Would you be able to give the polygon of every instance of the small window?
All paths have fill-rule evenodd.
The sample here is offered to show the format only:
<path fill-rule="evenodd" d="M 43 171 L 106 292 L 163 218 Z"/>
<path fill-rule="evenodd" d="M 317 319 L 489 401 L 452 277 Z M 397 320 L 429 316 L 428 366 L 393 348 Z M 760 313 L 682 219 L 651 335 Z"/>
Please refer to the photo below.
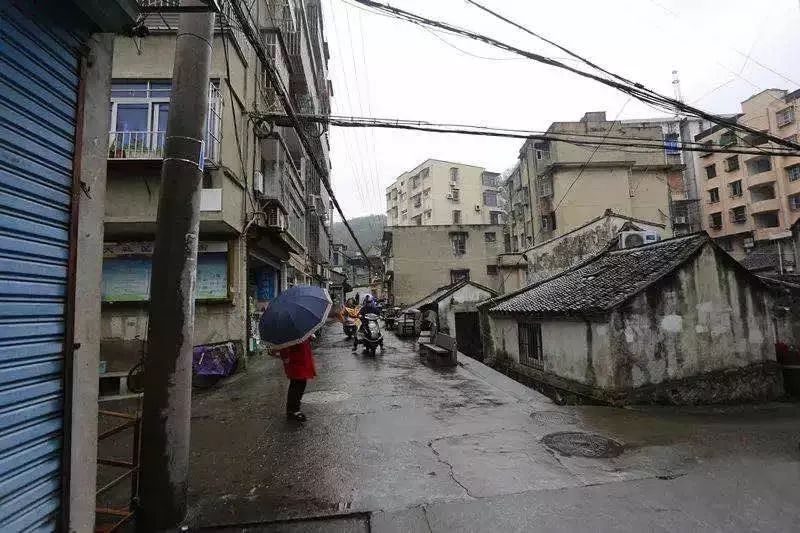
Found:
<path fill-rule="evenodd" d="M 727 131 L 720 136 L 720 145 L 724 147 L 735 145 L 737 140 L 735 133 L 731 131 Z"/>
<path fill-rule="evenodd" d="M 423 180 L 429 177 L 430 168 L 426 168 L 421 170 L 420 175 Z"/>
<path fill-rule="evenodd" d="M 541 325 L 537 323 L 526 324 L 518 323 L 518 335 L 520 364 L 531 367 L 541 369 L 543 368 L 543 357 L 542 342 Z"/>
<path fill-rule="evenodd" d="M 665 151 L 667 155 L 675 155 L 681 153 L 680 148 L 680 141 L 678 133 L 669 133 L 664 136 Z"/>
<path fill-rule="evenodd" d="M 714 213 L 709 216 L 709 223 L 711 228 L 718 229 L 722 227 L 722 213 Z"/>
<path fill-rule="evenodd" d="M 453 188 L 455 189 L 451 189 L 452 199 L 455 203 L 460 201 L 460 191 L 461 190 Z"/>
<path fill-rule="evenodd" d="M 461 224 L 461 211 L 459 210 L 453 210 L 452 212 L 452 216 L 453 224 Z"/>
<path fill-rule="evenodd" d="M 504 237 L 504 249 L 505 253 L 509 253 L 512 251 L 511 242 L 511 235 L 505 232 Z"/>
<path fill-rule="evenodd" d="M 458 167 L 451 167 L 450 170 L 450 181 L 453 182 L 458 182 L 459 180 L 459 171 Z"/>
<path fill-rule="evenodd" d="M 467 282 L 470 278 L 469 273 L 469 269 L 457 269 L 455 270 L 450 270 L 450 274 L 451 284 L 466 280 Z"/>
<path fill-rule="evenodd" d="M 502 213 L 500 212 L 499 212 L 494 211 L 490 212 L 490 224 L 497 225 L 501 224 L 501 217 Z"/>
<path fill-rule="evenodd" d="M 542 231 L 552 231 L 556 229 L 556 224 L 555 213 L 549 213 L 549 214 L 541 216 L 541 227 Z"/>
<path fill-rule="evenodd" d="M 413 205 L 416 209 L 417 208 L 421 207 L 421 202 L 422 202 L 421 198 L 421 194 L 416 194 L 416 195 L 412 197 Z"/>
<path fill-rule="evenodd" d="M 740 167 L 739 163 L 739 159 L 737 155 L 735 155 L 730 157 L 726 158 L 725 163 L 725 168 L 726 172 L 731 172 L 739 169 Z"/>
<path fill-rule="evenodd" d="M 790 106 L 781 110 L 776 113 L 776 121 L 778 127 L 783 127 L 790 124 L 794 121 L 794 108 Z"/>
<path fill-rule="evenodd" d="M 709 203 L 718 203 L 720 200 L 719 194 L 719 190 L 718 188 L 714 188 L 709 190 L 708 189 L 709 199 Z"/>
<path fill-rule="evenodd" d="M 490 276 L 494 276 L 498 275 L 498 266 L 496 265 L 487 265 L 486 270 L 487 275 Z"/>
<path fill-rule="evenodd" d="M 429 197 L 431 189 L 429 188 L 427 188 L 423 190 L 423 197 Z"/>
<path fill-rule="evenodd" d="M 485 242 L 489 243 L 493 243 L 496 242 L 496 232 L 485 232 L 484 235 Z"/>
<path fill-rule="evenodd" d="M 800 210 L 800 194 L 796 194 L 788 197 L 789 207 L 791 210 L 795 211 Z"/>
<path fill-rule="evenodd" d="M 419 175 L 418 175 L 411 177 L 411 187 L 413 188 L 417 188 L 419 185 L 419 179 L 420 179 Z"/>
<path fill-rule="evenodd" d="M 539 196 L 544 197 L 553 196 L 553 185 L 551 179 L 543 179 L 539 181 Z"/>
<path fill-rule="evenodd" d="M 732 239 L 721 239 L 717 241 L 717 242 L 722 249 L 728 252 L 729 252 L 733 251 L 733 247 L 734 248 Z"/>
<path fill-rule="evenodd" d="M 717 175 L 715 163 L 710 165 L 705 167 L 706 175 L 707 175 L 707 179 L 715 178 Z"/>
<path fill-rule="evenodd" d="M 453 247 L 453 253 L 457 256 L 465 255 L 466 251 L 466 237 L 467 237 L 465 233 L 452 233 L 451 236 L 451 240 Z"/>
<path fill-rule="evenodd" d="M 740 206 L 734 208 L 729 211 L 729 216 L 732 223 L 738 224 L 742 224 L 746 222 L 746 213 L 745 206 Z"/>
<path fill-rule="evenodd" d="M 422 223 L 422 215 L 418 215 L 413 217 L 412 218 L 412 223 L 416 225 L 421 225 Z"/>
<path fill-rule="evenodd" d="M 495 191 L 488 190 L 483 192 L 483 202 L 485 206 L 496 207 L 497 205 L 497 192 Z"/>
<path fill-rule="evenodd" d="M 430 219 L 432 218 L 432 214 L 431 210 L 426 210 L 424 214 L 426 219 Z"/>
<path fill-rule="evenodd" d="M 742 190 L 742 184 L 741 180 L 737 180 L 729 183 L 730 195 L 732 197 L 741 197 L 743 193 Z"/>
<path fill-rule="evenodd" d="M 792 182 L 800 180 L 800 164 L 796 164 L 786 168 L 787 173 L 789 182 Z"/>
<path fill-rule="evenodd" d="M 484 172 L 482 175 L 482 182 L 483 186 L 488 187 L 497 187 L 498 185 L 497 180 L 498 176 L 494 173 Z"/>

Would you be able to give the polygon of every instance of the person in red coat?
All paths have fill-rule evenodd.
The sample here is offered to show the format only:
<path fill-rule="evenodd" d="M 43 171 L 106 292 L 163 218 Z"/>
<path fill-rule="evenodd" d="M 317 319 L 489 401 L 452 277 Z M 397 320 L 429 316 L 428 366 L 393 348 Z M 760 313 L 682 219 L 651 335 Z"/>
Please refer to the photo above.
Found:
<path fill-rule="evenodd" d="M 301 410 L 301 402 L 308 380 L 316 377 L 315 367 L 311 345 L 311 338 L 305 341 L 279 350 L 274 354 L 282 359 L 286 375 L 290 381 L 288 390 L 286 407 L 287 419 L 302 422 L 306 421 L 307 417 Z"/>

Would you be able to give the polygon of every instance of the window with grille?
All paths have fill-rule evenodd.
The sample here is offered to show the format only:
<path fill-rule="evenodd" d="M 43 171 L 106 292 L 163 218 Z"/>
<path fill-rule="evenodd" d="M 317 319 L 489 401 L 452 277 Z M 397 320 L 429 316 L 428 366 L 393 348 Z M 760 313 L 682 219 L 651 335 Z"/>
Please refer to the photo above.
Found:
<path fill-rule="evenodd" d="M 709 215 L 709 223 L 711 228 L 718 229 L 722 227 L 722 213 L 714 213 Z"/>
<path fill-rule="evenodd" d="M 487 275 L 490 276 L 494 276 L 498 275 L 498 269 L 497 265 L 487 265 L 486 270 Z"/>
<path fill-rule="evenodd" d="M 451 167 L 450 170 L 450 181 L 455 182 L 459 181 L 459 169 L 456 167 Z"/>
<path fill-rule="evenodd" d="M 421 199 L 421 194 L 418 194 L 412 197 L 413 205 L 416 209 L 417 208 L 421 207 L 422 200 Z"/>
<path fill-rule="evenodd" d="M 501 217 L 502 213 L 494 211 L 490 213 L 490 224 L 497 225 L 502 223 L 501 221 Z"/>
<path fill-rule="evenodd" d="M 493 243 L 496 242 L 496 233 L 494 232 L 488 232 L 484 233 L 485 242 L 489 243 Z"/>
<path fill-rule="evenodd" d="M 789 204 L 789 208 L 792 210 L 800 210 L 800 194 L 796 194 L 788 197 Z"/>
<path fill-rule="evenodd" d="M 483 202 L 485 206 L 496 207 L 497 205 L 497 191 L 483 191 Z"/>
<path fill-rule="evenodd" d="M 742 184 L 741 180 L 731 182 L 729 185 L 730 193 L 730 197 L 740 197 L 743 193 L 742 188 Z"/>
<path fill-rule="evenodd" d="M 469 273 L 469 269 L 455 269 L 450 271 L 451 284 L 460 282 L 461 281 L 470 279 Z"/>
<path fill-rule="evenodd" d="M 800 180 L 800 164 L 794 165 L 786 168 L 789 182 Z"/>
<path fill-rule="evenodd" d="M 720 137 L 720 145 L 725 146 L 730 146 L 736 144 L 737 138 L 734 132 L 730 131 L 723 133 Z"/>
<path fill-rule="evenodd" d="M 458 189 L 451 189 L 452 200 L 455 202 L 459 202 L 460 200 L 460 190 Z"/>
<path fill-rule="evenodd" d="M 728 173 L 739 169 L 740 168 L 738 155 L 737 155 L 726 158 L 725 163 L 725 169 Z"/>
<path fill-rule="evenodd" d="M 520 364 L 539 369 L 543 369 L 543 352 L 542 345 L 541 324 L 537 323 L 518 323 L 518 330 L 519 350 Z"/>
<path fill-rule="evenodd" d="M 783 127 L 790 124 L 794 121 L 794 108 L 790 106 L 781 110 L 776 113 L 776 121 L 778 127 Z"/>
<path fill-rule="evenodd" d="M 460 224 L 461 222 L 461 211 L 459 210 L 453 210 L 452 212 L 452 216 L 453 224 Z"/>
<path fill-rule="evenodd" d="M 540 197 L 544 197 L 553 196 L 553 185 L 551 179 L 544 179 L 539 181 L 539 185 Z"/>
<path fill-rule="evenodd" d="M 706 175 L 707 175 L 707 179 L 715 178 L 717 175 L 715 163 L 710 165 L 705 167 Z"/>
<path fill-rule="evenodd" d="M 555 213 L 549 213 L 549 214 L 541 216 L 541 227 L 542 231 L 552 231 L 556 229 L 556 224 Z"/>
<path fill-rule="evenodd" d="M 465 233 L 451 233 L 451 240 L 453 248 L 453 251 L 456 256 L 460 256 L 466 254 L 466 239 L 467 237 Z"/>
<path fill-rule="evenodd" d="M 729 210 L 729 215 L 731 222 L 738 224 L 742 224 L 746 222 L 746 213 L 745 206 L 740 206 Z"/>

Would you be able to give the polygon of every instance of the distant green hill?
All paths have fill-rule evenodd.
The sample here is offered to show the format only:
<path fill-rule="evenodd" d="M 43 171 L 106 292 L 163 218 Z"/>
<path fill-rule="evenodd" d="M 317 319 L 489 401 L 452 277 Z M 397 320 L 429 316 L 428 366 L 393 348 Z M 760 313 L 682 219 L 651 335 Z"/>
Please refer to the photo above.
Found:
<path fill-rule="evenodd" d="M 386 224 L 386 215 L 378 214 L 380 215 L 371 215 L 350 219 L 349 222 L 357 238 L 366 251 L 372 243 L 380 246 L 384 228 Z M 358 250 L 351 236 L 342 222 L 335 222 L 332 227 L 332 234 L 335 242 L 344 242 L 348 247 L 348 252 L 352 253 Z"/>

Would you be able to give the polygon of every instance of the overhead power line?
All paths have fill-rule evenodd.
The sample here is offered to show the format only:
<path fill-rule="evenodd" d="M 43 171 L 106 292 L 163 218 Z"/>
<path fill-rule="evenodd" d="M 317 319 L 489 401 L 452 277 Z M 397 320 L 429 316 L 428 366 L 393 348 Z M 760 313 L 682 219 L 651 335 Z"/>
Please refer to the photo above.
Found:
<path fill-rule="evenodd" d="M 333 192 L 330 182 L 328 169 L 326 164 L 320 162 L 316 151 L 313 147 L 294 108 L 294 105 L 284 87 L 273 63 L 270 58 L 265 45 L 251 25 L 251 21 L 247 19 L 239 0 L 231 0 L 230 5 L 245 37 L 253 48 L 264 69 L 269 82 L 274 89 L 286 114 L 295 130 L 302 145 L 341 217 L 344 224 L 362 254 L 366 257 L 366 252 L 357 238 Z"/>
<path fill-rule="evenodd" d="M 432 27 L 485 43 L 503 50 L 511 52 L 537 62 L 565 70 L 616 89 L 643 102 L 656 105 L 670 112 L 677 110 L 741 132 L 763 137 L 776 144 L 796 150 L 800 150 L 800 145 L 782 138 L 748 127 L 733 120 L 717 116 L 670 97 L 665 96 L 644 86 L 643 84 L 629 80 L 616 74 L 610 73 L 611 79 L 573 67 L 551 58 L 513 46 L 488 36 L 444 22 L 432 19 L 392 6 L 369 0 L 351 0 L 380 12 L 388 13 L 393 17 L 425 27 Z"/>
<path fill-rule="evenodd" d="M 794 156 L 800 155 L 800 150 L 790 150 L 778 148 L 761 149 L 757 147 L 753 150 L 722 145 L 680 141 L 667 143 L 661 139 L 574 133 L 540 132 L 460 125 L 437 124 L 423 121 L 311 115 L 298 115 L 300 121 L 347 128 L 379 128 L 492 137 L 562 142 L 573 145 L 594 147 L 598 145 L 604 145 L 630 149 L 635 148 L 662 151 L 669 147 L 673 147 L 692 152 L 755 155 Z M 286 115 L 271 113 L 253 115 L 253 121 L 285 126 L 291 123 Z"/>

